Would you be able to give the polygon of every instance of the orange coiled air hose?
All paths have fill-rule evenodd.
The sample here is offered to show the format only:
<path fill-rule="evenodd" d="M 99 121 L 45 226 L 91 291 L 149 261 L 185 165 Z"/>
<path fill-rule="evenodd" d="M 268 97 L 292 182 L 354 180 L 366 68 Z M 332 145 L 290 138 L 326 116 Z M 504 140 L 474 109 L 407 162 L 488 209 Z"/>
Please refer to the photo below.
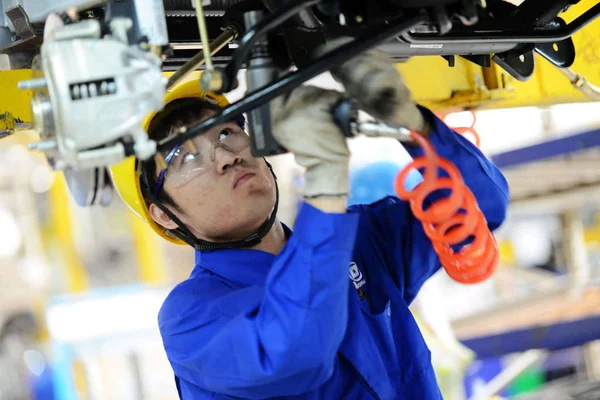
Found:
<path fill-rule="evenodd" d="M 421 134 L 413 131 L 410 136 L 424 149 L 424 156 L 416 158 L 400 172 L 395 181 L 395 190 L 400 198 L 409 202 L 413 213 L 422 223 L 425 232 L 431 241 L 443 267 L 451 278 L 462 283 L 479 283 L 490 277 L 495 270 L 499 260 L 499 251 L 495 238 L 487 226 L 487 222 L 471 190 L 466 186 L 458 169 L 449 161 L 438 156 L 428 139 Z M 411 191 L 405 190 L 404 182 L 413 168 L 423 172 L 423 182 Z M 450 196 L 433 202 L 425 209 L 425 200 L 431 193 L 443 189 L 450 189 Z M 463 246 L 458 252 L 452 248 L 468 239 L 471 239 L 470 243 Z M 448 172 L 449 177 L 440 177 L 438 173 L 439 168 Z"/>
<path fill-rule="evenodd" d="M 464 136 L 470 135 L 474 138 L 475 144 L 480 149 L 481 139 L 475 127 L 477 121 L 476 116 L 476 112 L 472 110 L 470 112 L 473 119 L 471 125 L 468 127 L 452 127 L 453 130 L 460 134 Z M 445 116 L 444 116 L 440 119 L 445 120 Z"/>

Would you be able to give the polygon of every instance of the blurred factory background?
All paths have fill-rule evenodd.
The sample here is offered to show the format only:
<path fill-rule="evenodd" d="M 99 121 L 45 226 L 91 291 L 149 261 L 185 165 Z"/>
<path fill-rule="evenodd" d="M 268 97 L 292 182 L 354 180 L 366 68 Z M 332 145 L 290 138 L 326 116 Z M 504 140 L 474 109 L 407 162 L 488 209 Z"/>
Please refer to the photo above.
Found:
<path fill-rule="evenodd" d="M 417 58 L 400 67 L 419 101 L 436 109 L 451 110 L 453 106 L 477 105 L 482 111 L 440 114 L 451 127 L 464 128 L 474 141 L 478 135 L 481 150 L 501 168 L 510 183 L 512 200 L 508 220 L 496 234 L 501 249 L 501 266 L 491 280 L 473 286 L 459 285 L 441 272 L 426 284 L 412 307 L 431 347 L 435 369 L 446 400 L 506 398 L 522 399 L 600 399 L 600 103 L 587 101 L 559 71 L 540 60 L 534 78 L 526 83 L 502 80 L 496 82 L 473 64 L 458 61 L 456 67 L 438 75 L 422 73 L 443 64 L 445 60 Z M 99 206 L 81 209 L 69 194 L 64 177 L 51 171 L 41 155 L 27 150 L 26 143 L 37 139 L 25 130 L 0 142 L 0 400 L 142 399 L 164 400 L 177 398 L 172 372 L 163 350 L 157 327 L 157 310 L 170 289 L 188 276 L 193 265 L 193 249 L 172 245 L 160 239 L 111 192 L 108 176 Z M 359 138 L 352 141 L 351 202 L 370 202 L 392 193 L 392 179 L 408 160 L 402 147 L 392 140 Z M 289 154 L 272 159 L 281 187 L 280 218 L 293 226 L 303 176 Z M 600 83 L 599 25 L 597 21 L 574 38 L 583 55 L 573 66 L 595 83 Z M 1 88 L 0 107 L 12 101 L 15 89 Z M 330 76 L 318 77 L 313 83 L 336 87 Z M 28 74 L 16 71 L 15 82 Z M 231 99 L 243 94 L 243 83 Z"/>
<path fill-rule="evenodd" d="M 600 103 L 476 112 L 475 128 L 481 140 L 481 149 L 503 169 L 510 183 L 513 200 L 508 221 L 497 233 L 503 263 L 494 278 L 475 286 L 459 285 L 440 273 L 425 285 L 413 307 L 430 342 L 439 378 L 448 399 L 492 398 L 486 391 L 517 398 L 560 398 L 530 394 L 563 381 L 591 381 L 600 377 L 600 241 L 600 130 Z M 68 193 L 63 176 L 54 174 L 40 156 L 25 149 L 26 134 L 0 142 L 0 371 L 0 399 L 176 399 L 173 377 L 161 344 L 156 321 L 157 310 L 171 287 L 188 276 L 193 264 L 192 249 L 169 244 L 154 235 L 147 226 L 130 213 L 118 198 L 111 199 L 110 187 L 105 192 L 107 206 L 80 208 Z M 352 202 L 366 202 L 391 194 L 393 177 L 407 161 L 401 146 L 391 140 L 361 138 L 352 142 Z M 281 181 L 282 219 L 292 225 L 302 178 L 290 155 L 272 159 Z M 473 113 L 463 112 L 446 116 L 447 123 L 456 127 L 472 125 Z M 594 396 L 573 398 L 600 398 L 599 388 Z M 530 391 L 529 397 L 514 397 Z"/>

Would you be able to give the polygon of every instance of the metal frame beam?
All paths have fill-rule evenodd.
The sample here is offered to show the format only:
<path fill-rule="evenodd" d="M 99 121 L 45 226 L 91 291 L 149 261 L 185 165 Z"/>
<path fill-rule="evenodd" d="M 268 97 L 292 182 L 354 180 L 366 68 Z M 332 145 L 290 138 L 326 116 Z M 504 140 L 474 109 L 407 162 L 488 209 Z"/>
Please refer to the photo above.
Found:
<path fill-rule="evenodd" d="M 558 350 L 581 345 L 600 339 L 600 315 L 546 326 L 536 326 L 493 335 L 462 340 L 461 342 L 475 352 L 479 358 L 497 357 L 513 353 L 521 352 L 533 349 L 539 349 Z"/>
<path fill-rule="evenodd" d="M 500 168 L 508 168 L 565 155 L 596 147 L 600 147 L 600 129 L 590 131 L 557 139 L 495 155 L 491 157 L 492 162 Z"/>

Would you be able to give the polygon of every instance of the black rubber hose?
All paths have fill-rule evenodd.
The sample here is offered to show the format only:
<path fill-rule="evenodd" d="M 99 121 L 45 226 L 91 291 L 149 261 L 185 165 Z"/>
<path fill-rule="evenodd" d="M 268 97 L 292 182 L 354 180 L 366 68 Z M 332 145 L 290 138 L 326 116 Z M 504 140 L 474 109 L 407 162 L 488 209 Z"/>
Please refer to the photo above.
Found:
<path fill-rule="evenodd" d="M 195 137 L 201 135 L 211 128 L 252 110 L 266 103 L 324 72 L 328 70 L 333 66 L 345 63 L 356 55 L 387 41 L 412 28 L 424 22 L 426 18 L 420 13 L 414 16 L 405 16 L 401 20 L 391 21 L 387 24 L 371 32 L 333 50 L 320 57 L 306 67 L 298 70 L 280 78 L 272 83 L 248 94 L 242 99 L 226 107 L 218 114 L 188 129 L 185 133 L 167 138 L 158 144 L 158 151 L 164 151 Z"/>
<path fill-rule="evenodd" d="M 191 0 L 164 0 L 164 6 L 166 11 L 193 11 L 194 9 Z M 211 4 L 203 7 L 206 10 L 225 10 L 230 7 L 244 2 L 245 0 L 211 0 Z"/>

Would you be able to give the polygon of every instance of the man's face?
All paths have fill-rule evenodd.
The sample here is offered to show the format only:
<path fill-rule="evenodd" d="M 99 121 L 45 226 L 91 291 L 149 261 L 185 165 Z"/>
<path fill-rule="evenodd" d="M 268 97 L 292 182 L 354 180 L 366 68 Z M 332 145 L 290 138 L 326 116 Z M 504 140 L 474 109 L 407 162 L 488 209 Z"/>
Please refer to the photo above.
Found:
<path fill-rule="evenodd" d="M 263 159 L 256 159 L 251 154 L 250 145 L 237 152 L 229 151 L 227 147 L 213 147 L 212 144 L 219 138 L 224 138 L 233 134 L 245 134 L 237 124 L 233 122 L 216 126 L 195 140 L 196 150 L 207 155 L 200 168 L 182 167 L 182 160 L 194 162 L 188 150 L 182 149 L 174 166 L 169 169 L 166 176 L 163 189 L 174 201 L 179 206 L 179 211 L 170 206 L 171 211 L 200 239 L 218 242 L 242 239 L 256 232 L 268 218 L 274 206 L 276 198 L 274 177 Z M 158 208 L 151 206 L 151 213 L 155 221 L 169 229 L 173 229 L 177 226 L 165 226 L 164 214 L 157 218 Z M 157 177 L 160 172 L 157 166 Z"/>

